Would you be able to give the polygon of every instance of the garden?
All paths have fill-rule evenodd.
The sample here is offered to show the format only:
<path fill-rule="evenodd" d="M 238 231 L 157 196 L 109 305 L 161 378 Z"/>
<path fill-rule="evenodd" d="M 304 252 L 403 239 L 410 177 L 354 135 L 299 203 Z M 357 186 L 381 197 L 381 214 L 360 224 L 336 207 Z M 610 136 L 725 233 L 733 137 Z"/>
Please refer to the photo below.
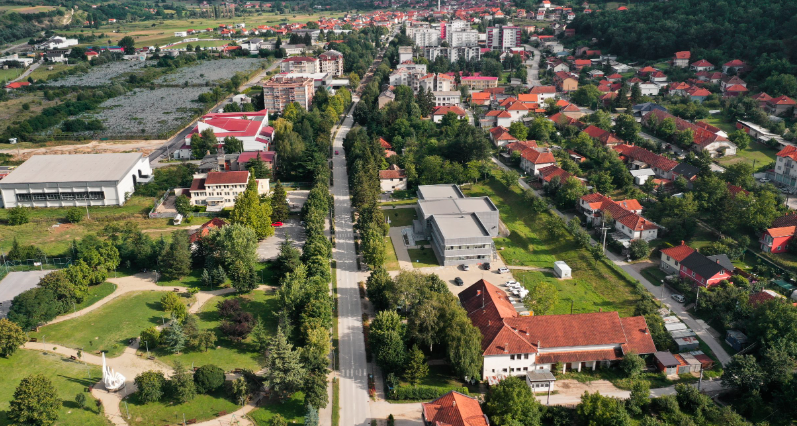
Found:
<path fill-rule="evenodd" d="M 180 85 L 187 84 L 193 86 L 205 86 L 212 83 L 218 84 L 221 80 L 227 80 L 237 72 L 243 72 L 247 73 L 259 67 L 266 62 L 262 59 L 252 58 L 240 58 L 242 59 L 218 60 L 202 61 L 195 65 L 182 67 L 172 73 L 162 76 L 154 81 L 155 84 L 164 85 Z M 196 95 L 192 98 L 196 99 Z"/>

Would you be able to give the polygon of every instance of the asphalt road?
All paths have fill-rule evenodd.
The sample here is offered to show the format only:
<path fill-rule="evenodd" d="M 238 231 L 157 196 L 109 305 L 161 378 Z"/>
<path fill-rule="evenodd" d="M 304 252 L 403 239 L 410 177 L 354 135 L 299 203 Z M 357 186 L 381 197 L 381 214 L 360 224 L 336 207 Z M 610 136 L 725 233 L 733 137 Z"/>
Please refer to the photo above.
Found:
<path fill-rule="evenodd" d="M 21 293 L 37 286 L 41 277 L 53 271 L 49 270 L 42 271 L 16 272 L 10 272 L 0 283 L 0 318 L 5 318 L 9 310 L 14 297 Z"/>
<path fill-rule="evenodd" d="M 539 50 L 529 45 L 523 45 L 527 51 L 532 51 L 532 58 L 526 61 L 527 69 L 527 86 L 529 87 L 540 86 L 539 75 L 539 64 L 541 55 Z"/>

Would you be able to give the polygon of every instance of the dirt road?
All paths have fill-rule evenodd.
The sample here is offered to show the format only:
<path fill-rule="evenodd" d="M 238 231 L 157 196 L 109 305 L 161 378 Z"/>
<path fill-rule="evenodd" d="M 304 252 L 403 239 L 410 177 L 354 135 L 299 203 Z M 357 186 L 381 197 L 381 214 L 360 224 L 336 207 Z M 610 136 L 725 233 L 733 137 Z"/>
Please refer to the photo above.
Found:
<path fill-rule="evenodd" d="M 0 153 L 11 154 L 14 160 L 26 160 L 34 155 L 73 154 L 98 153 L 140 152 L 146 156 L 164 143 L 164 140 L 133 140 L 120 142 L 100 141 L 95 140 L 85 144 L 80 144 L 49 146 L 44 146 L 32 148 L 6 149 L 0 151 Z"/>

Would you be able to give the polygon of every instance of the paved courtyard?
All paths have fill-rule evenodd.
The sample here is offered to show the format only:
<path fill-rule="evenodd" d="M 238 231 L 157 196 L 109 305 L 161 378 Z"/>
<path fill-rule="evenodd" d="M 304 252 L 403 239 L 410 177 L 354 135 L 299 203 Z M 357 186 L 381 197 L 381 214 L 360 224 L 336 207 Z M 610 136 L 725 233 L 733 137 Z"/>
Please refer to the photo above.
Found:
<path fill-rule="evenodd" d="M 257 250 L 258 258 L 262 261 L 275 259 L 278 255 L 281 244 L 289 237 L 293 242 L 293 246 L 301 250 L 306 238 L 303 226 L 300 225 L 300 219 L 297 217 L 292 217 L 283 223 L 283 226 L 275 228 L 275 234 L 272 236 L 260 242 Z"/>
<path fill-rule="evenodd" d="M 10 308 L 11 302 L 15 296 L 21 293 L 37 286 L 41 278 L 51 272 L 51 270 L 44 270 L 42 271 L 10 272 L 0 283 L 0 318 L 5 318 Z"/>

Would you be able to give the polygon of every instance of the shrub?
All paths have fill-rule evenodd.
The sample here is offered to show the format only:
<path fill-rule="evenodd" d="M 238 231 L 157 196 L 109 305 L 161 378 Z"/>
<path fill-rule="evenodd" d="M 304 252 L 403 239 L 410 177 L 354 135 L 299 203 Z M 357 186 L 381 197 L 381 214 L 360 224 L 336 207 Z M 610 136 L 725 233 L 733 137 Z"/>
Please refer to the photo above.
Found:
<path fill-rule="evenodd" d="M 29 212 L 27 208 L 21 206 L 17 206 L 9 210 L 8 215 L 8 223 L 13 226 L 25 224 L 29 222 Z"/>
<path fill-rule="evenodd" d="M 140 336 L 141 342 L 145 342 L 145 349 L 157 347 L 160 343 L 161 333 L 156 327 L 152 326 L 143 331 Z"/>
<path fill-rule="evenodd" d="M 163 397 L 166 380 L 162 372 L 149 370 L 142 373 L 135 377 L 135 384 L 138 389 L 139 399 L 144 402 L 157 402 Z"/>
<path fill-rule="evenodd" d="M 423 386 L 397 386 L 388 394 L 388 399 L 395 400 L 421 400 L 425 401 L 435 399 L 453 390 L 464 394 L 468 395 L 468 389 L 464 387 L 445 387 Z"/>
<path fill-rule="evenodd" d="M 224 371 L 218 366 L 211 364 L 207 364 L 198 368 L 194 375 L 194 379 L 198 392 L 204 393 L 208 393 L 218 388 L 224 384 L 225 378 Z"/>
<path fill-rule="evenodd" d="M 631 259 L 635 260 L 649 257 L 650 253 L 650 247 L 646 240 L 640 239 L 636 239 L 631 242 L 629 247 L 630 251 Z"/>
<path fill-rule="evenodd" d="M 66 216 L 66 220 L 71 223 L 77 223 L 81 221 L 83 217 L 83 213 L 82 209 L 75 207 L 77 208 L 72 208 L 67 211 Z"/>

